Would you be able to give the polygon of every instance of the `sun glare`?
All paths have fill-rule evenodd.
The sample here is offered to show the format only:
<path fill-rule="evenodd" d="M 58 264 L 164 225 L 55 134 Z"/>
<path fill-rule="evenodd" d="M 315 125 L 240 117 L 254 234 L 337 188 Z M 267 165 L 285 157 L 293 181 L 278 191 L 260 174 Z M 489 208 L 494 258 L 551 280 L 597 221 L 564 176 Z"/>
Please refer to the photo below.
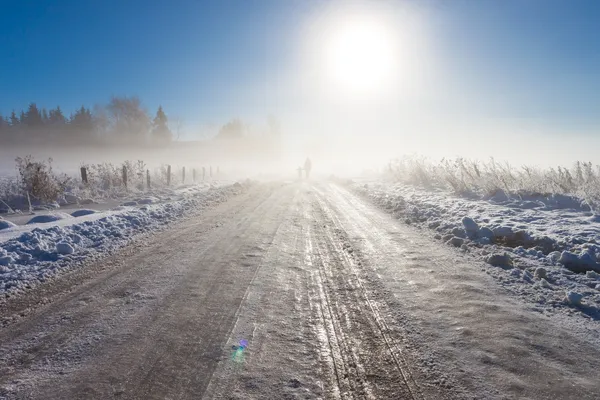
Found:
<path fill-rule="evenodd" d="M 357 94 L 379 93 L 387 84 L 390 84 L 394 73 L 395 57 L 394 35 L 377 21 L 353 19 L 342 24 L 331 31 L 331 36 L 326 43 L 325 54 L 325 68 L 329 79 L 342 89 Z"/>

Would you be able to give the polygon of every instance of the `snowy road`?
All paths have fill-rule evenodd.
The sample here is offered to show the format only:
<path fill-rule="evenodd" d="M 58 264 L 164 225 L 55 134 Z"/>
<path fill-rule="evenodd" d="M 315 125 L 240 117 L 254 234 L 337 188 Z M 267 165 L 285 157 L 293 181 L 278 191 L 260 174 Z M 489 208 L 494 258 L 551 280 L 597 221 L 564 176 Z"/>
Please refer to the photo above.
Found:
<path fill-rule="evenodd" d="M 130 246 L 115 256 L 47 283 L 25 298 L 10 299 L 0 307 L 4 327 L 0 329 L 0 398 L 37 399 L 199 399 L 595 399 L 600 398 L 600 338 L 597 330 L 571 326 L 567 318 L 540 315 L 504 292 L 476 263 L 464 259 L 452 249 L 436 245 L 413 228 L 402 225 L 344 189 L 331 183 L 277 183 L 258 185 L 199 216 L 195 216 L 147 239 L 143 246 Z"/>

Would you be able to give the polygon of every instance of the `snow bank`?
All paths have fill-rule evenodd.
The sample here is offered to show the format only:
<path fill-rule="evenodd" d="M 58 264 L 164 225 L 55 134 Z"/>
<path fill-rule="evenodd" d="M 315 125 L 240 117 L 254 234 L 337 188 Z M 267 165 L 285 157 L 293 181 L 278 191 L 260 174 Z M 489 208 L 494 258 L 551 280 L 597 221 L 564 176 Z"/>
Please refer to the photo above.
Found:
<path fill-rule="evenodd" d="M 38 215 L 30 219 L 27 223 L 27 224 L 31 224 L 46 223 L 55 222 L 64 219 L 71 218 L 71 215 L 65 213 L 59 212 L 54 213 L 41 215 Z"/>
<path fill-rule="evenodd" d="M 488 271 L 510 290 L 535 302 L 537 307 L 543 309 L 576 308 L 589 317 L 600 318 L 600 219 L 594 215 L 582 200 L 566 195 L 543 195 L 511 197 L 500 191 L 486 198 L 459 197 L 446 190 L 426 190 L 411 186 L 381 181 L 349 183 L 353 190 L 367 196 L 373 201 L 405 223 L 430 231 L 434 238 L 486 262 L 490 267 Z M 576 295 L 565 296 L 565 292 L 571 292 L 582 296 L 578 301 Z"/>
<path fill-rule="evenodd" d="M 78 217 L 85 216 L 97 213 L 97 211 L 89 209 L 82 209 L 72 212 L 71 215 L 73 217 Z"/>
<path fill-rule="evenodd" d="M 0 230 L 8 229 L 16 227 L 17 226 L 13 223 L 12 222 L 0 219 Z"/>
<path fill-rule="evenodd" d="M 46 223 L 28 227 L 29 231 L 22 232 L 16 237 L 0 242 L 0 294 L 23 290 L 46 280 L 59 271 L 82 266 L 88 261 L 103 257 L 128 244 L 138 235 L 154 231 L 181 217 L 191 210 L 197 210 L 222 202 L 244 190 L 245 185 L 229 186 L 192 191 L 181 199 L 167 203 L 146 205 L 138 209 L 128 208 L 117 212 L 95 213 L 93 220 L 83 220 L 69 216 L 69 224 L 65 224 L 63 219 L 50 226 Z"/>

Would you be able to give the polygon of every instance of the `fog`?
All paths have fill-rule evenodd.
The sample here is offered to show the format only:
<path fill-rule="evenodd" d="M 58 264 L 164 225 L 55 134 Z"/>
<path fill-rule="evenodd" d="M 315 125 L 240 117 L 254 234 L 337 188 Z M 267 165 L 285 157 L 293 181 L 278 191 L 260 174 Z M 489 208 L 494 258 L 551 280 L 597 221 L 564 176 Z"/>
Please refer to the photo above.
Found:
<path fill-rule="evenodd" d="M 383 168 L 392 159 L 408 155 L 433 159 L 461 157 L 478 160 L 494 158 L 519 166 L 524 164 L 544 167 L 569 166 L 576 161 L 599 162 L 597 152 L 590 150 L 599 146 L 598 124 L 578 120 L 576 114 L 562 119 L 547 106 L 543 114 L 534 108 L 551 82 L 536 83 L 519 80 L 515 71 L 489 71 L 478 67 L 481 60 L 495 56 L 501 61 L 504 55 L 491 50 L 466 64 L 460 55 L 470 49 L 443 36 L 448 24 L 435 7 L 418 6 L 411 2 L 333 2 L 308 11 L 299 22 L 284 33 L 286 54 L 264 47 L 267 67 L 233 92 L 227 92 L 217 117 L 192 117 L 192 123 L 181 122 L 179 109 L 146 108 L 142 99 L 114 96 L 105 104 L 83 107 L 67 118 L 58 107 L 47 111 L 33 103 L 20 114 L 18 110 L 0 126 L 0 171 L 4 174 L 13 174 L 15 157 L 29 155 L 42 159 L 52 158 L 56 170 L 74 175 L 82 164 L 108 163 L 119 164 L 127 160 L 142 160 L 152 169 L 166 164 L 189 168 L 215 167 L 235 177 L 291 177 L 308 156 L 312 159 L 315 175 L 354 175 Z M 556 91 L 553 104 L 558 112 L 569 100 Z M 197 126 L 211 124 L 213 131 L 200 134 Z M 116 86 L 111 90 L 117 94 L 127 90 Z M 211 101 L 205 98 L 198 108 Z"/>
<path fill-rule="evenodd" d="M 462 157 L 477 160 L 486 160 L 490 157 L 516 165 L 528 165 L 545 167 L 570 166 L 576 161 L 597 161 L 597 153 L 592 150 L 600 144 L 596 138 L 584 133 L 567 134 L 535 127 L 507 123 L 504 127 L 499 123 L 493 126 L 477 125 L 468 126 L 456 123 L 390 127 L 386 130 L 369 129 L 359 126 L 352 128 L 342 123 L 337 130 L 333 120 L 323 132 L 308 124 L 290 127 L 276 136 L 268 134 L 251 134 L 237 139 L 225 140 L 211 138 L 200 141 L 177 141 L 163 147 L 124 145 L 93 145 L 57 146 L 52 144 L 19 146 L 1 146 L 0 151 L 0 169 L 3 175 L 14 174 L 14 157 L 31 155 L 38 159 L 53 158 L 55 171 L 76 174 L 82 164 L 112 163 L 118 165 L 127 160 L 143 160 L 151 170 L 167 163 L 175 168 L 217 168 L 233 177 L 292 177 L 296 175 L 296 168 L 302 165 L 307 157 L 311 158 L 316 175 L 354 176 L 366 171 L 381 170 L 390 160 L 407 155 L 429 158 L 438 162 L 441 158 Z"/>

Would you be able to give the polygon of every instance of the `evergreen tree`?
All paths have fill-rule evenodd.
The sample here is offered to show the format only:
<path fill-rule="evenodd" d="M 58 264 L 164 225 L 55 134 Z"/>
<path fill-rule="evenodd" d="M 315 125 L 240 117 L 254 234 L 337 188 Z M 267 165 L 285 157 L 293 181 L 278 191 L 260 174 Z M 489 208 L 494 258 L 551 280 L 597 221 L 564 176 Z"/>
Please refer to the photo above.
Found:
<path fill-rule="evenodd" d="M 66 123 L 66 119 L 62 112 L 60 106 L 57 106 L 56 109 L 51 109 L 49 112 L 49 123 L 52 125 L 63 125 Z"/>
<path fill-rule="evenodd" d="M 25 112 L 22 110 L 19 117 L 19 124 L 24 125 L 25 125 L 27 120 Z"/>
<path fill-rule="evenodd" d="M 11 127 L 17 127 L 20 123 L 20 121 L 16 114 L 14 110 L 13 110 L 10 117 L 10 123 Z"/>
<path fill-rule="evenodd" d="M 30 127 L 38 127 L 43 125 L 42 115 L 37 107 L 36 103 L 30 103 L 27 111 L 25 114 L 25 124 Z"/>
<path fill-rule="evenodd" d="M 168 119 L 161 106 L 159 106 L 155 117 L 152 123 L 152 136 L 155 142 L 160 143 L 169 143 L 172 139 L 172 134 L 168 126 Z"/>
<path fill-rule="evenodd" d="M 93 120 L 91 112 L 83 106 L 79 109 L 75 114 L 71 116 L 69 123 L 70 127 L 76 131 L 80 135 L 87 136 L 89 137 L 93 131 Z"/>

